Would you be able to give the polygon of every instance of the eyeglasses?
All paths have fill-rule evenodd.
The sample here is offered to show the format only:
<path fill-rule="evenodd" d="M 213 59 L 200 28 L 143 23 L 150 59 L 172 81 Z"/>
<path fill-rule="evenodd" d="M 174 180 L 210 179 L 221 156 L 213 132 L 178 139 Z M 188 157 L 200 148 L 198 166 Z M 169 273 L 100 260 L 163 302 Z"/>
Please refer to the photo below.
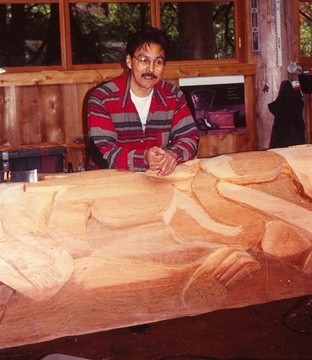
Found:
<path fill-rule="evenodd" d="M 145 69 L 149 67 L 152 61 L 149 57 L 144 56 L 140 56 L 139 58 L 134 55 L 132 56 L 138 60 L 138 64 L 141 69 Z M 163 69 L 165 65 L 165 61 L 164 59 L 160 57 L 153 60 L 153 65 L 156 70 L 161 70 Z"/>

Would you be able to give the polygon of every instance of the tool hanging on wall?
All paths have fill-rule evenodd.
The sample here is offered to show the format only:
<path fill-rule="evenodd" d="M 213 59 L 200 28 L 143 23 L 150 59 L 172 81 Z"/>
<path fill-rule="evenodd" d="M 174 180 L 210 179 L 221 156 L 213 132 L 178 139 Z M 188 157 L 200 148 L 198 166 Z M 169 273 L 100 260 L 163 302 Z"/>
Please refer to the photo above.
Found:
<path fill-rule="evenodd" d="M 257 52 L 260 50 L 259 41 L 259 29 L 258 10 L 258 4 L 257 0 L 250 0 L 251 14 L 251 21 L 252 29 L 251 27 L 252 33 L 252 51 Z"/>
<path fill-rule="evenodd" d="M 264 93 L 268 92 L 269 88 L 268 83 L 267 66 L 265 64 L 264 69 L 264 82 L 265 84 L 263 90 Z"/>
<path fill-rule="evenodd" d="M 281 26 L 282 16 L 282 1 L 284 0 L 273 0 L 274 2 L 272 8 L 273 6 L 273 11 L 275 18 L 275 28 L 276 44 L 276 48 L 277 66 L 282 67 L 283 63 L 283 59 L 282 38 L 282 30 Z"/>

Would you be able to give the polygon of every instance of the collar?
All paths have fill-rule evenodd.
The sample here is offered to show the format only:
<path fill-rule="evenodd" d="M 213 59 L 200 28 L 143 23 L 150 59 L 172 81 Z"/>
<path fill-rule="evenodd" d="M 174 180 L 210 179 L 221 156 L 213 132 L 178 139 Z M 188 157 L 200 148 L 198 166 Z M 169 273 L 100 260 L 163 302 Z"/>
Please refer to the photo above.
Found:
<path fill-rule="evenodd" d="M 164 87 L 165 81 L 161 80 L 154 86 L 153 90 L 153 94 L 152 99 L 156 101 L 157 106 L 164 105 L 162 106 L 167 106 L 166 96 L 165 95 Z M 124 107 L 132 103 L 130 91 L 130 80 L 131 76 L 130 75 L 130 70 L 129 72 L 125 77 L 126 84 L 124 93 L 122 95 L 122 107 Z"/>

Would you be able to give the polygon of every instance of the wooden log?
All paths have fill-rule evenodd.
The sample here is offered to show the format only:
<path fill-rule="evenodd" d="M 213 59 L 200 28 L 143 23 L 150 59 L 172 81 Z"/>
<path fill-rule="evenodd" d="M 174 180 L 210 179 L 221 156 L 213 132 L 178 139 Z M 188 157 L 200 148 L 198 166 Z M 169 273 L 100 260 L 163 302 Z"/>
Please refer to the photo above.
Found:
<path fill-rule="evenodd" d="M 209 159 L 197 159 L 181 165 L 170 176 L 161 178 L 154 172 L 139 173 L 111 170 L 41 176 L 38 183 L 0 185 L 0 217 L 1 221 L 0 262 L 0 349 L 67 336 L 204 313 L 220 309 L 245 306 L 305 295 L 312 293 L 312 191 L 312 146 L 306 146 L 224 155 Z"/>

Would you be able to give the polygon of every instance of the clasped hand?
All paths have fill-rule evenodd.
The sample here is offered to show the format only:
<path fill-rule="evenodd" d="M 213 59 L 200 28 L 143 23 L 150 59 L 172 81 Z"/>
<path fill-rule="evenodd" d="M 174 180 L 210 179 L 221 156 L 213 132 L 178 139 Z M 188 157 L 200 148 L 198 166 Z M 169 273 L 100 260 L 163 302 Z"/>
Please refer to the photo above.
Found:
<path fill-rule="evenodd" d="M 165 176 L 171 174 L 177 166 L 177 155 L 173 151 L 169 150 L 165 150 L 155 146 L 146 151 L 144 155 L 145 160 L 149 167 L 153 171 L 158 171 L 157 176 Z"/>

